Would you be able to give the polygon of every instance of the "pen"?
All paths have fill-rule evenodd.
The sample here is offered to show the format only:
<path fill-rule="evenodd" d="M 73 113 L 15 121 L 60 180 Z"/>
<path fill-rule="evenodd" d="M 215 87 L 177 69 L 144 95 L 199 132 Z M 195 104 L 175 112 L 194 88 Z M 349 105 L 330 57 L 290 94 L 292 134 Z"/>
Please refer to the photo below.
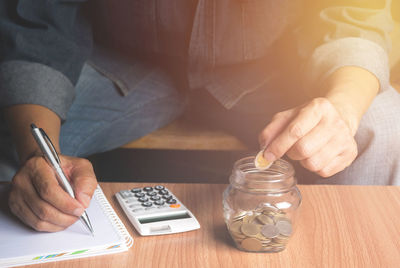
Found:
<path fill-rule="evenodd" d="M 31 130 L 32 134 L 41 150 L 44 155 L 44 157 L 48 163 L 53 169 L 55 171 L 57 180 L 62 187 L 71 197 L 75 198 L 74 192 L 68 180 L 61 167 L 60 159 L 50 139 L 42 128 L 38 128 L 35 124 L 31 123 Z M 86 211 L 80 216 L 80 219 L 91 233 L 93 236 L 93 229 Z"/>

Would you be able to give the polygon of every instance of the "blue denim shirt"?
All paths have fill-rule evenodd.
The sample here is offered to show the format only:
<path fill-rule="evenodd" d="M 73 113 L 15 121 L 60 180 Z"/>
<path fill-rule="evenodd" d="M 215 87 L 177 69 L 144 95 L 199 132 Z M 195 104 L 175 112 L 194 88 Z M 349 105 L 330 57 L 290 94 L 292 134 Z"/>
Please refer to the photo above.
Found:
<path fill-rule="evenodd" d="M 95 49 L 91 59 L 92 63 L 116 82 L 124 94 L 135 88 L 135 82 L 145 76 L 150 64 L 146 60 L 130 69 L 130 58 L 139 55 L 161 55 L 168 63 L 175 62 L 183 67 L 190 89 L 205 88 L 227 108 L 231 107 L 244 95 L 268 83 L 297 76 L 303 79 L 303 89 L 317 86 L 331 73 L 342 66 L 353 65 L 365 68 L 377 76 L 383 90 L 389 86 L 389 70 L 387 53 L 390 49 L 390 34 L 393 24 L 391 16 L 391 0 L 360 1 L 356 0 L 344 1 L 280 0 L 171 0 L 167 1 L 151 0 L 119 0 L 118 4 L 111 0 L 96 0 L 98 8 L 94 20 L 103 27 L 95 29 L 95 36 L 104 35 L 101 39 L 105 48 Z M 86 20 L 81 11 L 83 0 L 23 0 L 16 2 L 12 0 L 3 0 L 0 5 L 0 107 L 21 103 L 36 103 L 50 108 L 63 119 L 73 98 L 73 87 L 83 63 L 88 57 L 90 42 Z"/>

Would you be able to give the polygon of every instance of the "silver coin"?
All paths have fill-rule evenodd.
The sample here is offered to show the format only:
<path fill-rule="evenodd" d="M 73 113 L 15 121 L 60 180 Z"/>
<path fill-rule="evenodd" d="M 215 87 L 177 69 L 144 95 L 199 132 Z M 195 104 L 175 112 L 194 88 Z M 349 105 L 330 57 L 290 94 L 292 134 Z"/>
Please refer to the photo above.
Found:
<path fill-rule="evenodd" d="M 292 225 L 287 221 L 278 221 L 275 225 L 279 232 L 281 234 L 285 236 L 290 236 L 292 233 Z"/>
<path fill-rule="evenodd" d="M 274 238 L 278 236 L 279 235 L 279 231 L 277 227 L 274 225 L 267 224 L 262 227 L 261 232 L 265 237 L 270 238 Z"/>

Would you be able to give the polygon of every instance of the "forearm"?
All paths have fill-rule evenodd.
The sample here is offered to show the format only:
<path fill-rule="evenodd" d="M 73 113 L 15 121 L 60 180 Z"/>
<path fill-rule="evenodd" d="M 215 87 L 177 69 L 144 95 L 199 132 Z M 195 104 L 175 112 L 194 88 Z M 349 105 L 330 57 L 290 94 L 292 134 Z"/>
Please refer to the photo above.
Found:
<path fill-rule="evenodd" d="M 52 141 L 57 151 L 59 151 L 59 137 L 61 121 L 59 117 L 54 112 L 43 106 L 31 104 L 22 104 L 20 105 L 15 105 L 5 108 L 4 109 L 4 113 L 5 119 L 13 137 L 21 163 L 24 163 L 31 156 L 40 151 L 30 131 L 30 124 L 34 123 L 39 127 L 44 129 Z"/>
<path fill-rule="evenodd" d="M 335 107 L 347 123 L 353 135 L 354 135 L 357 130 L 360 121 L 362 117 L 379 91 L 379 81 L 373 74 L 363 68 L 352 66 L 346 66 L 338 69 L 327 78 L 324 84 L 323 89 L 322 96 L 326 97 Z"/>

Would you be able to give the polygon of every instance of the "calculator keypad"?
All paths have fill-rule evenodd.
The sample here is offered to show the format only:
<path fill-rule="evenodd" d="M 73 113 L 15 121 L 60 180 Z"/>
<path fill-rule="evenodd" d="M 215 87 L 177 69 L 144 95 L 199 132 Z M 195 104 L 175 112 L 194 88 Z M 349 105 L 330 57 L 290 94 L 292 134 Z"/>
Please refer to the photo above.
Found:
<path fill-rule="evenodd" d="M 129 204 L 129 207 L 132 212 L 139 212 L 145 210 L 168 207 L 176 208 L 180 206 L 175 206 L 177 201 L 169 192 L 163 185 L 158 185 L 154 187 L 147 186 L 142 188 L 134 188 L 130 190 L 126 190 L 120 191 L 120 195 L 124 198 L 126 204 Z"/>

